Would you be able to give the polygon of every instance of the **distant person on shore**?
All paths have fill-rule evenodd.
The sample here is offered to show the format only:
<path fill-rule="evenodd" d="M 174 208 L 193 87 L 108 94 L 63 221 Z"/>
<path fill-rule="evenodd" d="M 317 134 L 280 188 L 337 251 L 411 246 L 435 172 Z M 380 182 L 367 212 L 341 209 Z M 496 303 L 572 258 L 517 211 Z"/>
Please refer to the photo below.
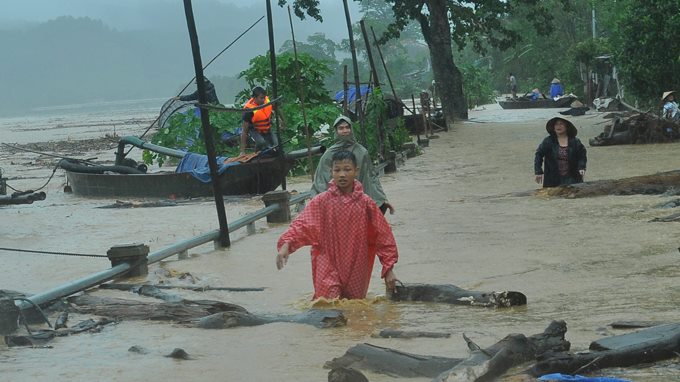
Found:
<path fill-rule="evenodd" d="M 559 79 L 555 78 L 551 81 L 550 92 L 550 98 L 555 99 L 564 95 L 564 90 L 561 84 Z"/>
<path fill-rule="evenodd" d="M 270 101 L 264 88 L 258 86 L 252 89 L 251 97 L 244 106 L 240 150 L 240 155 L 245 155 L 245 151 L 247 146 L 247 140 L 249 136 L 254 140 L 256 146 L 256 150 L 264 150 L 270 148 L 276 148 L 279 144 L 277 136 L 272 130 L 272 116 L 273 106 L 269 105 L 263 108 L 249 111 L 249 110 L 260 106 L 269 103 Z"/>
<path fill-rule="evenodd" d="M 374 200 L 376 204 L 384 214 L 389 209 L 392 215 L 394 212 L 394 208 L 388 201 L 380 182 L 367 149 L 357 142 L 353 134 L 352 122 L 347 116 L 340 116 L 333 122 L 333 129 L 335 136 L 335 142 L 322 156 L 316 169 L 314 179 L 311 190 L 313 196 L 321 193 L 327 190 L 330 181 L 332 177 L 332 159 L 334 154 L 339 151 L 346 150 L 351 152 L 357 157 L 358 169 L 357 179 L 361 182 L 364 192 Z"/>
<path fill-rule="evenodd" d="M 204 83 L 206 87 L 206 91 L 207 103 L 212 104 L 220 104 L 219 100 L 217 96 L 214 84 L 206 77 L 204 77 Z M 198 88 L 196 91 L 190 94 L 182 96 L 174 97 L 172 98 L 174 99 L 187 102 L 194 101 L 198 101 Z"/>
<path fill-rule="evenodd" d="M 509 83 L 511 94 L 513 99 L 515 99 L 517 98 L 516 93 L 517 95 L 517 83 L 516 78 L 511 71 L 509 74 Z"/>
<path fill-rule="evenodd" d="M 556 116 L 547 122 L 546 129 L 549 134 L 536 149 L 534 165 L 535 175 L 535 181 L 545 187 L 552 187 L 583 182 L 586 170 L 587 157 L 585 147 L 577 137 L 577 129 L 570 121 Z"/>
<path fill-rule="evenodd" d="M 364 193 L 362 185 L 356 178 L 358 174 L 357 159 L 352 152 L 343 150 L 335 152 L 332 158 L 332 170 L 333 178 L 327 190 L 314 197 L 279 239 L 277 245 L 276 265 L 279 270 L 286 265 L 289 255 L 304 246 L 311 245 L 312 276 L 315 291 L 313 299 L 323 298 L 332 299 L 342 298 L 349 299 L 365 299 L 376 255 L 382 265 L 381 277 L 389 290 L 394 290 L 397 279 L 393 269 L 398 259 L 397 247 L 390 226 L 372 199 Z"/>
<path fill-rule="evenodd" d="M 673 91 L 668 91 L 663 93 L 662 98 L 662 104 L 663 102 L 662 111 L 662 117 L 670 120 L 676 122 L 680 120 L 680 113 L 678 105 L 674 98 L 675 92 Z"/>

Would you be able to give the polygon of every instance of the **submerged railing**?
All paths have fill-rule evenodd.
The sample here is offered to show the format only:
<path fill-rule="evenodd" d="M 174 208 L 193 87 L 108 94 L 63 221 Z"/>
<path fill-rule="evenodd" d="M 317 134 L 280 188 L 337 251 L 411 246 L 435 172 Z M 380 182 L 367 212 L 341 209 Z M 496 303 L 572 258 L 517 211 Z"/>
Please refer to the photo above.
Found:
<path fill-rule="evenodd" d="M 134 268 L 136 264 L 129 262 L 121 262 L 111 268 L 56 287 L 44 292 L 35 294 L 23 300 L 17 300 L 16 305 L 22 310 L 31 308 L 35 305 L 42 305 L 49 302 L 95 286 L 125 274 Z M 179 255 L 180 259 L 186 258 L 189 249 L 214 241 L 219 248 L 217 241 L 220 234 L 219 229 L 204 234 L 172 245 L 151 253 L 146 257 L 146 264 L 152 264 L 174 255 Z M 280 203 L 273 203 L 266 207 L 237 219 L 227 226 L 230 233 L 246 226 L 248 234 L 255 233 L 254 223 L 259 220 L 283 209 Z M 310 191 L 290 197 L 286 207 L 303 204 L 311 195 Z"/>

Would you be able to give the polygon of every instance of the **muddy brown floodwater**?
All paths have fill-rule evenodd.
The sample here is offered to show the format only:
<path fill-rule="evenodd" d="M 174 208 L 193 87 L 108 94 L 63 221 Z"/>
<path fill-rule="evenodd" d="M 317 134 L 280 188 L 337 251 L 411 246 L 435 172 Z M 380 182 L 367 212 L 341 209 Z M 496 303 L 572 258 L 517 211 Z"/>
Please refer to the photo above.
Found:
<path fill-rule="evenodd" d="M 408 160 L 398 172 L 383 177 L 384 189 L 398 212 L 388 217 L 399 247 L 400 259 L 395 270 L 402 282 L 449 283 L 471 290 L 517 290 L 528 296 L 528 306 L 498 310 L 425 303 L 391 303 L 385 300 L 378 267 L 374 269 L 368 300 L 339 304 L 349 319 L 347 327 L 321 330 L 307 325 L 283 323 L 224 330 L 204 330 L 157 322 L 121 322 L 97 332 L 56 339 L 52 349 L 10 348 L 0 345 L 0 381 L 251 380 L 326 381 L 325 362 L 344 353 L 350 347 L 363 341 L 412 353 L 465 358 L 468 349 L 460 334 L 465 333 L 484 348 L 510 333 L 541 333 L 552 319 L 566 320 L 573 351 L 587 350 L 590 341 L 621 332 L 607 327 L 615 320 L 674 321 L 679 317 L 680 281 L 678 223 L 650 223 L 651 218 L 669 215 L 673 210 L 654 208 L 676 196 L 614 196 L 585 199 L 548 199 L 534 196 L 516 197 L 511 194 L 538 188 L 533 181 L 533 152 L 545 134 L 545 121 L 556 114 L 556 109 L 500 110 L 495 104 L 471 112 L 471 119 L 434 139 L 423 155 Z M 218 227 L 212 199 L 186 200 L 171 208 L 97 209 L 116 199 L 86 199 L 63 193 L 64 175 L 59 169 L 47 188 L 47 199 L 30 205 L 0 207 L 0 242 L 2 247 L 99 254 L 114 245 L 135 242 L 148 244 L 153 251 Z M 285 270 L 275 270 L 275 242 L 286 226 L 258 222 L 256 235 L 232 234 L 232 248 L 216 252 L 209 244 L 192 250 L 187 261 L 173 257 L 150 267 L 149 281 L 179 282 L 172 277 L 188 271 L 199 285 L 267 288 L 262 292 L 180 292 L 187 298 L 221 300 L 242 305 L 253 313 L 295 313 L 308 308 L 312 289 L 308 248 L 293 254 Z M 0 252 L 1 288 L 36 293 L 109 267 L 107 260 L 6 252 Z M 588 147 L 588 180 L 624 177 L 678 169 L 680 144 Z M 3 143 L 23 143 L 103 137 L 113 131 L 98 119 L 88 128 L 87 116 L 77 116 L 59 125 L 43 120 L 2 120 Z M 51 175 L 53 163 L 37 154 L 12 152 L 0 146 L 0 165 L 14 188 L 37 188 Z M 648 367 L 603 370 L 599 375 L 617 376 L 637 381 L 669 381 L 678 377 L 678 364 L 669 361 Z M 450 332 L 452 337 L 444 339 L 370 339 L 371 332 L 386 328 Z M 592 113 L 572 118 L 584 143 L 602 131 L 601 113 Z M 229 221 L 262 207 L 258 198 L 227 198 L 226 210 Z M 119 122 L 117 134 L 138 133 L 146 127 L 136 119 L 130 123 Z M 163 357 L 179 346 L 195 359 L 181 362 Z M 100 152 L 82 152 L 80 156 L 113 160 L 113 148 Z M 288 189 L 307 190 L 311 182 L 305 178 L 290 179 Z M 373 382 L 394 380 L 388 375 L 365 373 Z M 103 295 L 140 298 L 123 292 L 95 291 Z M 127 352 L 134 344 L 149 350 L 148 355 Z M 153 119 L 151 114 L 134 117 L 146 121 Z M 131 121 L 121 115 L 116 121 Z M 71 323 L 88 317 L 73 317 Z"/>

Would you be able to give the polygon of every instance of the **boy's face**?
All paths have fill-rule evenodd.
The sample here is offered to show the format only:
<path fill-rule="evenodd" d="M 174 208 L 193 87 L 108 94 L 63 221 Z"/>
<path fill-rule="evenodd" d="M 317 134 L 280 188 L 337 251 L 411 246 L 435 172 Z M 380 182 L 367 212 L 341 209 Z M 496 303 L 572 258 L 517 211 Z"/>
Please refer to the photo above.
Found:
<path fill-rule="evenodd" d="M 353 183 L 357 173 L 357 167 L 350 159 L 346 159 L 339 161 L 334 161 L 332 165 L 332 176 L 335 183 L 341 191 L 345 193 L 350 192 L 353 188 Z"/>
<path fill-rule="evenodd" d="M 258 95 L 252 98 L 254 98 L 254 100 L 255 104 L 259 105 L 263 105 L 265 103 L 266 95 L 262 94 L 263 95 Z"/>

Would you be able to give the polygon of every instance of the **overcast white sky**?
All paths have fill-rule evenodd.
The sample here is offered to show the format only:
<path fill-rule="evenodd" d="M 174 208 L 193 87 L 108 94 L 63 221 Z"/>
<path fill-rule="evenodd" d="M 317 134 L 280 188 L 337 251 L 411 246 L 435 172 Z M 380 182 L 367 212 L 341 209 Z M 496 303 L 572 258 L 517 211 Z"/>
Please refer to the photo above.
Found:
<path fill-rule="evenodd" d="M 154 29 L 175 21 L 177 17 L 184 17 L 183 0 L 3 0 L 0 15 L 0 26 L 19 26 L 26 23 L 43 22 L 61 16 L 88 17 L 101 20 L 106 24 L 119 30 L 138 29 Z M 309 19 L 305 21 L 295 20 L 296 33 L 301 39 L 314 32 L 323 32 L 330 38 L 337 41 L 346 37 L 346 27 L 342 0 L 320 0 L 324 20 L 323 24 Z M 202 17 L 220 17 L 220 15 L 204 15 L 200 13 L 201 5 L 212 3 L 222 3 L 230 14 L 222 15 L 226 21 L 235 15 L 242 16 L 237 18 L 245 27 L 266 13 L 265 0 L 193 0 L 195 16 L 199 25 Z M 278 0 L 271 0 L 275 24 L 283 24 L 288 28 L 287 10 L 277 6 Z M 352 13 L 352 22 L 359 21 L 358 3 L 349 0 L 349 6 Z M 279 28 L 284 25 L 274 25 Z"/>

